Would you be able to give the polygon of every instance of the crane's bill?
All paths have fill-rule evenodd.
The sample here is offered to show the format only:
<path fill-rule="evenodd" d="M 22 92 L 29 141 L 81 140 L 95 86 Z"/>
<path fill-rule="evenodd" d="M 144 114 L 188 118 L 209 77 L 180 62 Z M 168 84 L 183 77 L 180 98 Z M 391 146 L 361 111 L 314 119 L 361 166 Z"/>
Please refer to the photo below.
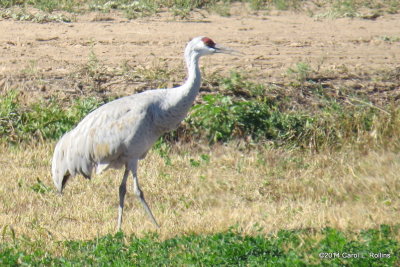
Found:
<path fill-rule="evenodd" d="M 218 44 L 216 44 L 214 48 L 215 49 L 215 53 L 234 54 L 232 55 L 242 55 L 245 54 L 241 52 L 227 47 L 222 46 Z"/>

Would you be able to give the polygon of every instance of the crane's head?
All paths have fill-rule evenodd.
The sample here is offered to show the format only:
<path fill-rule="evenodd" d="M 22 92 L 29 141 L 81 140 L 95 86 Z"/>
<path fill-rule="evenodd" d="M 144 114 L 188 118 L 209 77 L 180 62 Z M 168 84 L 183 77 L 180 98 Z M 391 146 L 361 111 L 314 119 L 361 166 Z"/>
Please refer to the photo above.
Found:
<path fill-rule="evenodd" d="M 225 47 L 223 47 L 217 44 L 211 39 L 207 37 L 202 36 L 194 38 L 188 43 L 188 44 L 185 51 L 185 54 L 190 54 L 194 52 L 200 56 L 213 54 L 216 53 L 220 53 L 231 54 L 235 52 L 237 52 L 233 50 Z"/>

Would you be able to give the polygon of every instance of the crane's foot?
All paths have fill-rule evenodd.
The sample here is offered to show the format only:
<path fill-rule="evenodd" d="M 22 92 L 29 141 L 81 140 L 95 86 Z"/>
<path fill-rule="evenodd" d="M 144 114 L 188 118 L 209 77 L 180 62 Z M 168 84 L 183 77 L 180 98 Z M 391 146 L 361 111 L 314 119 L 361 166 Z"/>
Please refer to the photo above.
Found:
<path fill-rule="evenodd" d="M 137 193 L 136 191 L 138 197 L 142 204 L 144 208 L 150 219 L 157 228 L 161 228 L 160 227 L 155 218 L 144 197 L 144 196 L 143 192 L 139 189 Z"/>

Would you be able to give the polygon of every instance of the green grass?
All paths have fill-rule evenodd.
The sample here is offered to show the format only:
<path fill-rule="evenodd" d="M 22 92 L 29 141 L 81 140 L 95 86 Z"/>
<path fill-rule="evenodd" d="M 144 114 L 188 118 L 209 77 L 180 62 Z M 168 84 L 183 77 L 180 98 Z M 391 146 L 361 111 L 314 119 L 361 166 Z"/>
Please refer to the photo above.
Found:
<path fill-rule="evenodd" d="M 319 230 L 282 230 L 274 235 L 267 235 L 245 236 L 236 230 L 208 235 L 191 234 L 160 241 L 155 233 L 139 238 L 132 236 L 125 236 L 122 232 L 87 241 L 67 241 L 59 243 L 59 248 L 62 252 L 62 256 L 56 256 L 34 242 L 15 239 L 13 243 L 0 243 L 0 262 L 2 266 L 22 265 L 37 266 L 41 265 L 54 266 L 59 265 L 78 266 L 130 266 L 134 265 L 143 266 L 318 266 L 393 266 L 400 263 L 400 243 L 395 237 L 399 231 L 399 226 L 391 226 L 383 225 L 378 229 L 370 229 L 355 233 L 346 233 L 330 228 Z"/>

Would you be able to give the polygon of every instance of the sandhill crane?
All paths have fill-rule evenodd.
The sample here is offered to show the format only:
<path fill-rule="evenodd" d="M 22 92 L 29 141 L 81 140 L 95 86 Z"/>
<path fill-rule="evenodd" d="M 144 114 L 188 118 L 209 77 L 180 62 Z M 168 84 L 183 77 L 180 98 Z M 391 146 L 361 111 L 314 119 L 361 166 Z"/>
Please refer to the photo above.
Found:
<path fill-rule="evenodd" d="M 119 189 L 119 202 L 117 228 L 121 229 L 127 178 L 130 171 L 133 176 L 133 185 L 134 193 L 141 202 L 146 212 L 154 224 L 159 227 L 150 209 L 140 188 L 137 175 L 138 160 L 145 158 L 148 151 L 154 143 L 163 133 L 175 129 L 184 118 L 199 92 L 201 81 L 201 76 L 198 63 L 201 56 L 217 53 L 231 53 L 235 51 L 217 45 L 210 38 L 201 36 L 193 39 L 187 44 L 184 54 L 188 71 L 188 77 L 183 85 L 175 88 L 150 90 L 117 99 L 98 108 L 89 114 L 72 130 L 64 135 L 56 145 L 52 161 L 52 177 L 57 190 L 61 193 L 69 179 L 79 173 L 90 180 L 93 170 L 99 173 L 109 168 L 117 168 L 126 167 Z"/>

